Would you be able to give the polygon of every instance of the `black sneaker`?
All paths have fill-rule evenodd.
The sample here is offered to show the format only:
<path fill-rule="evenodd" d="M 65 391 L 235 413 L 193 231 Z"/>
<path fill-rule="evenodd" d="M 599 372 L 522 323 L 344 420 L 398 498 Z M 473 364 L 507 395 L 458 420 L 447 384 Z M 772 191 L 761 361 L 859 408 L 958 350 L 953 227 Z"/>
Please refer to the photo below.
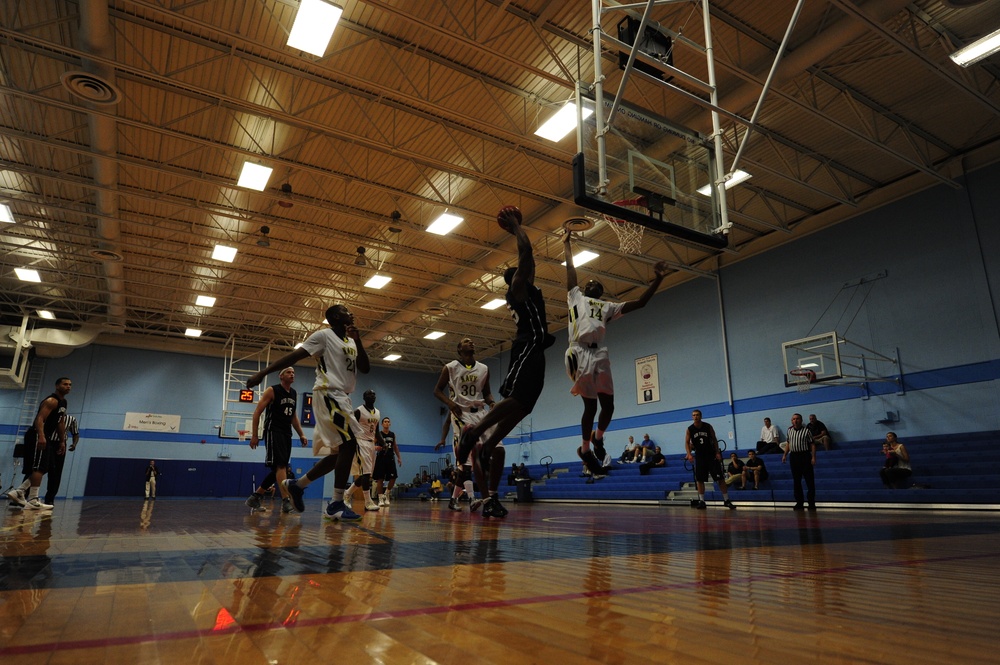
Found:
<path fill-rule="evenodd" d="M 815 512 L 817 509 L 815 503 L 810 503 L 808 507 L 808 510 L 812 512 Z"/>
<path fill-rule="evenodd" d="M 466 464 L 470 454 L 476 442 L 470 434 L 471 426 L 467 426 L 462 429 L 459 440 L 458 446 L 456 452 L 456 461 L 459 466 Z"/>
<path fill-rule="evenodd" d="M 599 461 L 603 463 L 603 461 L 607 456 L 606 451 L 604 445 L 604 439 L 600 438 L 594 437 L 591 442 L 593 446 L 594 451 Z"/>
<path fill-rule="evenodd" d="M 736 510 L 736 506 L 729 500 L 728 499 L 724 501 L 724 506 L 730 509 L 731 510 Z"/>
<path fill-rule="evenodd" d="M 493 495 L 489 500 L 483 510 L 484 517 L 502 518 L 506 517 L 509 511 L 501 504 L 497 495 Z"/>
<path fill-rule="evenodd" d="M 695 506 L 697 509 L 701 510 L 705 510 L 707 507 L 706 502 L 702 500 L 698 500 L 696 505 Z"/>
<path fill-rule="evenodd" d="M 457 511 L 462 511 L 461 507 L 457 505 L 457 502 L 455 498 L 451 498 L 449 501 L 448 507 L 450 510 Z"/>
<path fill-rule="evenodd" d="M 295 508 L 298 512 L 304 512 L 305 508 L 303 497 L 304 490 L 298 486 L 295 480 L 287 479 L 283 481 L 283 485 L 286 489 L 292 501 Z"/>
<path fill-rule="evenodd" d="M 801 503 L 797 503 L 793 506 L 793 510 L 798 511 L 802 511 L 805 509 L 803 504 Z"/>

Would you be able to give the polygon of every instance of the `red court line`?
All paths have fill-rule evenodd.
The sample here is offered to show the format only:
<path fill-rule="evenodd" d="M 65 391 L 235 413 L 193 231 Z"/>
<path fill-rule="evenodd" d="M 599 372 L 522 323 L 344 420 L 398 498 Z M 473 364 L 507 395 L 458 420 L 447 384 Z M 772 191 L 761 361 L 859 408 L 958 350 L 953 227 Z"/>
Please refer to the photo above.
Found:
<path fill-rule="evenodd" d="M 175 640 L 180 640 L 241 633 L 251 633 L 302 627 L 317 627 L 376 620 L 435 615 L 459 611 L 469 611 L 595 598 L 621 596 L 634 594 L 699 588 L 731 584 L 731 577 L 717 580 L 700 580 L 663 585 L 657 584 L 610 590 L 586 591 L 512 599 L 467 603 L 383 612 L 376 612 L 299 620 L 290 625 L 277 621 L 257 624 L 241 625 L 234 624 L 222 629 L 201 629 L 152 634 L 5 647 L 0 650 L 0 656 L 5 656 L 57 652 L 79 649 L 102 648 Z M 735 580 L 740 583 L 760 582 L 772 580 L 815 576 L 946 562 L 1000 557 L 1000 552 L 843 566 L 805 571 L 795 571 L 756 575 Z"/>

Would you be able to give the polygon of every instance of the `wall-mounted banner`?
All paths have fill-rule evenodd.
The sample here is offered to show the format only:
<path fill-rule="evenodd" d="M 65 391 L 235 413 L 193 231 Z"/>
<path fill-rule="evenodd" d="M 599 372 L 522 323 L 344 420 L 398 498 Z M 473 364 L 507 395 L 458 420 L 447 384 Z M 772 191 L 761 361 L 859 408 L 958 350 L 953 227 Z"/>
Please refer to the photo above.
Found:
<path fill-rule="evenodd" d="M 635 370 L 637 394 L 637 404 L 641 405 L 660 401 L 657 358 L 657 354 L 646 356 L 635 360 Z"/>
<path fill-rule="evenodd" d="M 180 427 L 181 415 L 171 415 L 128 412 L 126 412 L 123 430 L 133 430 L 155 432 L 172 432 L 176 433 L 180 431 Z"/>

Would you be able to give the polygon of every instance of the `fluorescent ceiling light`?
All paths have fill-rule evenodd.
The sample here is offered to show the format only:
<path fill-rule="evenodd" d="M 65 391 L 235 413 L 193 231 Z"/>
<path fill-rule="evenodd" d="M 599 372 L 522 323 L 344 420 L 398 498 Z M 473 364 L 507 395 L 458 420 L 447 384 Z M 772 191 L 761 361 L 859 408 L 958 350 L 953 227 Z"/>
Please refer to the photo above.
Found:
<path fill-rule="evenodd" d="M 506 304 L 506 300 L 497 298 L 490 301 L 483 305 L 482 308 L 489 310 L 494 310 Z"/>
<path fill-rule="evenodd" d="M 574 267 L 579 267 L 599 257 L 599 254 L 587 250 L 583 250 L 573 256 Z M 566 261 L 561 264 L 566 266 Z"/>
<path fill-rule="evenodd" d="M 967 67 L 987 57 L 1000 50 L 1000 28 L 990 34 L 960 49 L 949 56 L 955 63 L 963 67 Z"/>
<path fill-rule="evenodd" d="M 11 208 L 6 204 L 0 203 L 0 222 L 5 223 L 15 223 Z"/>
<path fill-rule="evenodd" d="M 365 283 L 365 287 L 376 289 L 380 289 L 390 282 L 392 278 L 388 276 L 380 275 L 376 274 Z"/>
<path fill-rule="evenodd" d="M 44 319 L 53 320 L 57 317 L 50 311 L 46 310 L 38 310 L 38 314 L 40 318 Z"/>
<path fill-rule="evenodd" d="M 725 182 L 725 189 L 728 190 L 745 181 L 753 177 L 747 172 L 739 169 Z M 707 184 L 697 190 L 698 193 L 710 197 L 712 185 L 711 184 Z"/>
<path fill-rule="evenodd" d="M 22 268 L 15 268 L 14 271 L 17 276 L 21 281 L 34 282 L 40 283 L 42 281 L 37 270 Z"/>
<path fill-rule="evenodd" d="M 200 337 L 202 334 L 202 330 L 199 329 L 187 328 L 185 332 L 185 336 L 194 337 Z"/>
<path fill-rule="evenodd" d="M 212 296 L 200 295 L 196 299 L 196 306 L 209 307 L 214 307 L 216 300 L 216 298 Z"/>
<path fill-rule="evenodd" d="M 237 184 L 238 186 L 259 191 L 263 191 L 273 170 L 272 168 L 259 164 L 251 162 L 245 162 L 239 179 Z"/>
<path fill-rule="evenodd" d="M 427 227 L 427 232 L 439 235 L 446 235 L 451 231 L 459 224 L 463 221 L 462 217 L 445 212 L 440 215 L 432 224 Z"/>
<path fill-rule="evenodd" d="M 237 253 L 237 248 L 217 244 L 213 250 L 212 259 L 230 263 L 232 263 Z"/>
<path fill-rule="evenodd" d="M 444 337 L 446 333 L 441 331 L 433 331 L 424 336 L 425 339 L 434 340 Z"/>
<path fill-rule="evenodd" d="M 401 358 L 401 356 L 402 355 L 393 353 L 385 356 L 383 359 L 387 361 L 395 361 Z"/>
<path fill-rule="evenodd" d="M 562 108 L 544 123 L 535 131 L 535 135 L 554 142 L 558 142 L 570 132 L 577 127 L 577 108 L 574 102 L 567 102 Z M 585 119 L 592 115 L 593 111 L 585 106 L 582 112 L 583 118 Z"/>
<path fill-rule="evenodd" d="M 324 55 L 330 40 L 343 11 L 341 7 L 319 0 L 302 0 L 287 41 L 287 45 L 319 57 Z"/>

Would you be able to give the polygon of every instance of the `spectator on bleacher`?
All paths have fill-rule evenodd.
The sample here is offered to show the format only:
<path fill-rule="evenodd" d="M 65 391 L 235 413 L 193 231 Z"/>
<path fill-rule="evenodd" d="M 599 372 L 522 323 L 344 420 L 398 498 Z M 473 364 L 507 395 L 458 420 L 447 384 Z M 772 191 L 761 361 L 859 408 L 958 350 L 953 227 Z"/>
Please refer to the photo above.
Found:
<path fill-rule="evenodd" d="M 783 452 L 780 442 L 780 432 L 777 426 L 772 425 L 770 418 L 764 418 L 763 425 L 758 443 L 756 447 L 758 453 L 762 454 L 779 453 Z"/>
<path fill-rule="evenodd" d="M 804 501 L 808 500 L 810 512 L 816 510 L 815 501 L 815 486 L 814 467 L 816 463 L 816 444 L 809 429 L 802 424 L 802 415 L 795 413 L 791 419 L 791 426 L 786 433 L 787 448 L 781 459 L 783 464 L 788 458 L 792 475 L 795 500 L 794 510 L 805 510 Z M 802 483 L 804 479 L 807 489 L 806 496 L 803 497 Z"/>
<path fill-rule="evenodd" d="M 730 462 L 727 467 L 725 482 L 727 486 L 733 485 L 736 481 L 740 481 L 740 490 L 745 489 L 746 479 L 746 475 L 744 472 L 745 465 L 736 452 L 732 452 L 730 456 Z"/>
<path fill-rule="evenodd" d="M 640 467 L 640 475 L 648 475 L 651 469 L 657 467 L 666 467 L 666 461 L 665 457 L 662 453 L 660 446 L 655 446 L 655 451 L 648 461 L 641 464 Z"/>
<path fill-rule="evenodd" d="M 444 491 L 444 487 L 440 479 L 438 479 L 436 475 L 432 475 L 431 478 L 430 492 L 432 501 L 438 501 L 440 496 Z"/>
<path fill-rule="evenodd" d="M 824 423 L 816 418 L 815 414 L 809 414 L 809 422 L 806 426 L 815 442 L 823 446 L 824 450 L 828 451 L 832 442 L 831 438 Z"/>
<path fill-rule="evenodd" d="M 411 486 L 415 487 L 419 487 L 422 483 L 419 473 L 417 473 L 411 482 Z"/>
<path fill-rule="evenodd" d="M 420 481 L 422 485 L 428 483 L 432 480 L 430 476 L 426 470 L 424 470 L 421 475 Z"/>
<path fill-rule="evenodd" d="M 883 449 L 888 448 L 885 464 L 880 471 L 883 484 L 890 489 L 899 489 L 904 481 L 911 476 L 912 470 L 910 463 L 910 457 L 904 445 L 898 441 L 895 432 L 889 432 L 886 436 L 886 442 Z"/>
<path fill-rule="evenodd" d="M 510 472 L 507 478 L 507 485 L 515 485 L 520 473 L 517 463 L 512 463 Z"/>
<path fill-rule="evenodd" d="M 644 462 L 648 462 L 652 457 L 655 454 L 656 444 L 650 439 L 649 434 L 644 434 L 644 437 L 637 450 L 639 457 L 638 461 Z"/>
<path fill-rule="evenodd" d="M 748 452 L 748 459 L 744 466 L 744 486 L 747 478 L 752 478 L 754 483 L 753 490 L 759 489 L 759 484 L 767 480 L 768 474 L 764 461 L 752 450 Z"/>
<path fill-rule="evenodd" d="M 637 447 L 634 441 L 634 437 L 629 435 L 628 442 L 623 451 L 620 461 L 623 463 L 632 463 L 636 461 L 636 453 Z"/>

